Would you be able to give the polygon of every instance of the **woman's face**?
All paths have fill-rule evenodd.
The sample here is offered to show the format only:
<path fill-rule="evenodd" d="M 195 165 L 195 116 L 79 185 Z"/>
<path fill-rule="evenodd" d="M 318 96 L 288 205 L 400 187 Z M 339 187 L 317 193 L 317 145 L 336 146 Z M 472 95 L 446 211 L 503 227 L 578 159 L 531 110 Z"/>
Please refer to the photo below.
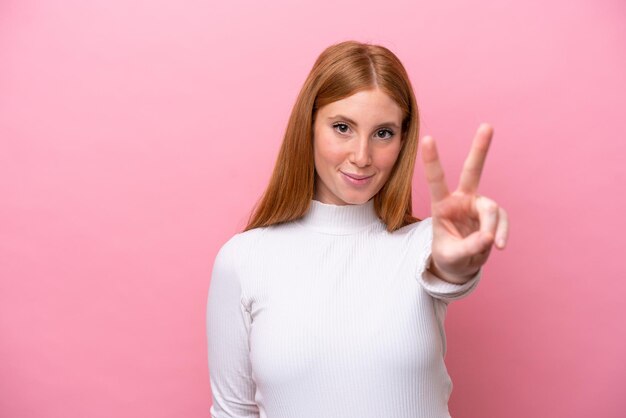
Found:
<path fill-rule="evenodd" d="M 314 124 L 313 142 L 316 177 L 315 199 L 324 203 L 340 205 L 365 203 L 373 197 L 385 184 L 396 161 L 401 147 L 402 110 L 390 97 L 379 88 L 362 91 L 343 99 L 331 103 L 318 109 Z"/>

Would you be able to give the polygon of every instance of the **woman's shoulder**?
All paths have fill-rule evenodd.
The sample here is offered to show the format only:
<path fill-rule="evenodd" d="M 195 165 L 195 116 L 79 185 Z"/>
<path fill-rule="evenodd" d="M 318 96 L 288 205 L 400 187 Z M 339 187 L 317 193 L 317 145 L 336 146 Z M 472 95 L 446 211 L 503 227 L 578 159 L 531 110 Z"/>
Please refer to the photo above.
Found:
<path fill-rule="evenodd" d="M 280 231 L 287 229 L 293 229 L 293 227 L 289 228 L 287 224 L 277 224 L 268 226 L 258 227 L 243 231 L 237 232 L 228 239 L 221 247 L 220 251 L 230 252 L 239 255 L 249 254 L 250 250 L 274 236 L 279 235 Z"/>
<path fill-rule="evenodd" d="M 237 232 L 228 239 L 221 247 L 220 251 L 233 252 L 237 253 L 243 251 L 246 247 L 250 247 L 256 241 L 267 231 L 267 227 L 260 227 L 244 231 Z"/>
<path fill-rule="evenodd" d="M 220 246 L 215 256 L 214 265 L 214 270 L 219 271 L 229 271 L 231 272 L 238 271 L 242 262 L 246 261 L 246 256 L 249 252 L 249 249 L 256 238 L 262 232 L 259 228 L 235 233 Z"/>
<path fill-rule="evenodd" d="M 411 234 L 409 235 L 428 233 L 432 226 L 432 217 L 427 217 L 427 218 L 405 225 L 393 232 L 401 235 L 406 234 Z"/>
<path fill-rule="evenodd" d="M 235 233 L 222 244 L 216 255 L 214 265 L 232 272 L 237 272 L 237 276 L 241 276 L 243 272 L 254 269 L 258 262 L 267 259 L 259 256 L 259 249 L 266 249 L 273 240 L 267 241 L 271 236 L 276 227 L 272 226 L 260 227 Z"/>

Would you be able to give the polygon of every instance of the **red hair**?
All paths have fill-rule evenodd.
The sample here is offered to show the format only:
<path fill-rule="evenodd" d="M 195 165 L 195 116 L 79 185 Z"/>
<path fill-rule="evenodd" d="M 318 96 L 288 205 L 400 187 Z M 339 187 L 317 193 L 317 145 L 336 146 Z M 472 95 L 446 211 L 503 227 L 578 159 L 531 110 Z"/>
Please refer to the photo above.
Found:
<path fill-rule="evenodd" d="M 412 86 L 405 69 L 397 57 L 385 47 L 352 41 L 346 41 L 329 47 L 323 51 L 316 61 L 299 94 L 292 110 L 274 169 L 267 187 L 251 216 L 244 230 L 295 220 L 305 215 L 315 194 L 315 172 L 313 146 L 313 125 L 318 109 L 325 105 L 345 98 L 363 90 L 379 88 L 393 99 L 403 112 L 401 149 L 393 169 L 386 183 L 374 197 L 374 207 L 379 218 L 385 223 L 389 232 L 420 220 L 412 216 L 412 179 L 417 151 L 419 128 L 419 114 Z"/>

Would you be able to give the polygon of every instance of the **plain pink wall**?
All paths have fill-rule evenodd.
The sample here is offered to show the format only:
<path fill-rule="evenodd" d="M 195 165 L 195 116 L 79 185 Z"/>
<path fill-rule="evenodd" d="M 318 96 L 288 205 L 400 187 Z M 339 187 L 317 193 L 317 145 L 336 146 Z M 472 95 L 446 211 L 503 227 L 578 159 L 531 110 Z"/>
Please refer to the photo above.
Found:
<path fill-rule="evenodd" d="M 479 191 L 503 204 L 511 216 L 511 240 L 505 252 L 493 252 L 478 292 L 449 307 L 447 364 L 455 386 L 450 405 L 453 417 L 623 417 L 626 404 L 622 389 L 626 373 L 626 304 L 624 160 L 626 153 L 626 7 L 622 1 L 333 1 L 329 0 L 241 2 L 138 0 L 62 1 L 4 0 L 0 8 L 0 416 L 13 418 L 144 417 L 208 417 L 210 398 L 205 339 L 205 302 L 214 255 L 225 240 L 241 229 L 268 180 L 292 104 L 317 55 L 329 44 L 350 39 L 386 44 L 406 64 L 422 111 L 422 132 L 437 138 L 450 187 L 454 187 L 475 129 L 482 120 L 492 123 L 496 132 Z M 419 164 L 415 174 L 415 213 L 428 217 L 428 195 Z"/>

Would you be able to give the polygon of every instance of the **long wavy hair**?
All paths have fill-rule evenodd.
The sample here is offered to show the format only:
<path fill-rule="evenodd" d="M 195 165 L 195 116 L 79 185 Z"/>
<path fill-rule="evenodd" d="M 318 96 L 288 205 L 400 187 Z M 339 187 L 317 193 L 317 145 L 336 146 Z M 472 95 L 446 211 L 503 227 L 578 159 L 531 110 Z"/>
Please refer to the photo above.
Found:
<path fill-rule="evenodd" d="M 418 144 L 419 126 L 419 114 L 412 86 L 402 63 L 391 51 L 382 46 L 350 41 L 346 41 L 328 47 L 321 53 L 304 83 L 292 110 L 281 147 L 267 188 L 251 214 L 245 230 L 296 220 L 306 214 L 313 198 L 316 186 L 313 145 L 313 125 L 318 109 L 328 104 L 348 97 L 360 91 L 378 87 L 395 101 L 403 113 L 401 148 L 395 164 L 385 184 L 374 197 L 374 207 L 378 216 L 385 224 L 389 232 L 420 220 L 412 215 L 412 180 Z"/>

